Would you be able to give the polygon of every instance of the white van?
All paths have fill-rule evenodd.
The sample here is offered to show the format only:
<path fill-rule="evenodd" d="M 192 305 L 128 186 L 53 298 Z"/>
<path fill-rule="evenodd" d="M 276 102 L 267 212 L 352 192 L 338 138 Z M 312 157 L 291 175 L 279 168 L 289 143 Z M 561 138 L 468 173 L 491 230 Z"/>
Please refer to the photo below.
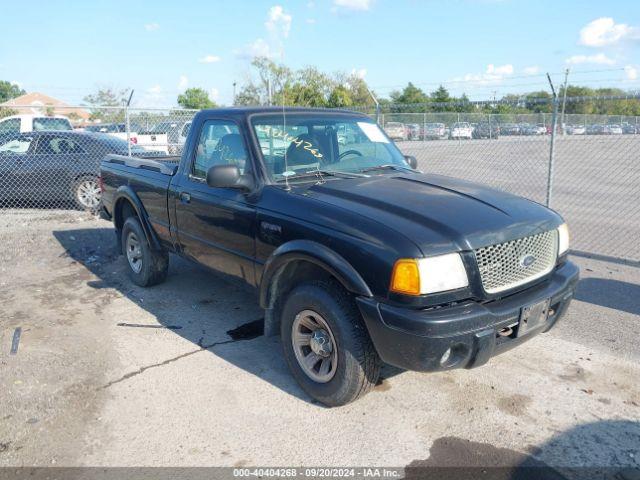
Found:
<path fill-rule="evenodd" d="M 29 114 L 17 115 L 10 116 L 0 119 L 0 134 L 9 133 L 25 133 L 34 131 L 53 130 L 59 131 L 63 130 L 67 131 L 74 130 L 68 118 L 60 115 L 50 116 Z"/>

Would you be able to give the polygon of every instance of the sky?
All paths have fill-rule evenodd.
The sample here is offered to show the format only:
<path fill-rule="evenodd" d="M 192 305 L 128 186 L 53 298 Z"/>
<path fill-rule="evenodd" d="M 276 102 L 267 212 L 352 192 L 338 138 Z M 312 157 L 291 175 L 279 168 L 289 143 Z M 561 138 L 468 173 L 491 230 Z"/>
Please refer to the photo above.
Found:
<path fill-rule="evenodd" d="M 139 106 L 173 107 L 179 93 L 190 87 L 203 87 L 217 103 L 231 104 L 234 82 L 240 87 L 249 77 L 251 56 L 265 55 L 294 69 L 312 65 L 326 72 L 354 72 L 364 77 L 379 97 L 412 82 L 429 93 L 443 83 L 453 94 L 466 93 L 472 100 L 484 100 L 510 93 L 549 89 L 545 74 L 549 71 L 558 85 L 569 67 L 569 83 L 597 87 L 611 86 L 632 90 L 640 90 L 640 8 L 636 0 L 603 1 L 513 0 L 293 0 L 124 1 L 35 0 L 29 3 L 3 2 L 0 31 L 0 79 L 15 82 L 28 91 L 38 91 L 77 105 L 84 96 L 102 87 L 134 89 L 133 104 Z"/>

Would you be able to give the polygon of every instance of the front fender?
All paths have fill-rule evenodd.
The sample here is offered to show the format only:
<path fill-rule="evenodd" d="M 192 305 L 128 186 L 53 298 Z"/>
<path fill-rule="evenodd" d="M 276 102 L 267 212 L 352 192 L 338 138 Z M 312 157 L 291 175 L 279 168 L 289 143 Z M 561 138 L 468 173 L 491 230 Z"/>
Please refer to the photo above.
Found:
<path fill-rule="evenodd" d="M 360 275 L 348 261 L 331 249 L 319 243 L 309 240 L 293 240 L 282 245 L 275 250 L 265 263 L 260 284 L 260 304 L 262 308 L 270 308 L 271 304 L 270 293 L 270 287 L 275 275 L 286 265 L 293 261 L 308 261 L 324 269 L 338 280 L 348 291 L 361 296 L 372 297 L 373 295 L 369 287 Z"/>

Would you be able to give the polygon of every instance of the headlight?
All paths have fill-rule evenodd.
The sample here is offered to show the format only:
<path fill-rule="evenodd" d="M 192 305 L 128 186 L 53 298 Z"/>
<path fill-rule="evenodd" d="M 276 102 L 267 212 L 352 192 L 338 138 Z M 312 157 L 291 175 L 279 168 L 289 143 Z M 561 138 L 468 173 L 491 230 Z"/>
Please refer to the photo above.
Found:
<path fill-rule="evenodd" d="M 452 290 L 468 286 L 468 277 L 460 254 L 455 253 L 426 258 L 416 259 L 400 259 L 395 263 L 392 274 L 390 290 L 394 292 L 409 295 L 419 295 Z"/>
<path fill-rule="evenodd" d="M 568 227 L 566 223 L 563 223 L 558 229 L 558 255 L 564 254 L 569 248 L 569 232 Z"/>

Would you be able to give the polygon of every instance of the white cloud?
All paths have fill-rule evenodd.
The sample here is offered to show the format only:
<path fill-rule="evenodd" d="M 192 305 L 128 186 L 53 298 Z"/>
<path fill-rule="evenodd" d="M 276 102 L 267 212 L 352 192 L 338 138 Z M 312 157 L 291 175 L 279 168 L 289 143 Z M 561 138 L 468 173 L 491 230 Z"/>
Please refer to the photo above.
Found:
<path fill-rule="evenodd" d="M 530 67 L 525 67 L 523 70 L 524 74 L 529 75 L 533 75 L 538 73 L 539 71 L 540 70 L 538 66 L 528 66 Z"/>
<path fill-rule="evenodd" d="M 135 106 L 152 107 L 163 107 L 168 105 L 171 103 L 168 99 L 169 94 L 163 90 L 161 86 L 156 84 L 150 87 L 145 90 L 142 96 L 138 97 L 134 96 L 133 103 Z"/>
<path fill-rule="evenodd" d="M 316 19 L 312 18 L 308 18 L 307 20 L 306 18 L 306 23 L 309 24 L 314 24 L 316 23 Z"/>
<path fill-rule="evenodd" d="M 157 23 L 148 23 L 150 24 L 145 24 L 144 27 L 146 31 L 155 31 L 159 29 L 160 27 L 161 26 Z"/>
<path fill-rule="evenodd" d="M 292 20 L 292 16 L 284 11 L 283 7 L 279 5 L 275 5 L 270 8 L 265 26 L 270 34 L 277 38 L 287 39 L 290 31 Z"/>
<path fill-rule="evenodd" d="M 247 45 L 241 49 L 234 51 L 235 55 L 241 58 L 251 59 L 257 57 L 262 57 L 273 58 L 277 57 L 277 56 L 270 46 L 269 43 L 262 38 L 258 38 L 253 42 Z"/>
<path fill-rule="evenodd" d="M 211 88 L 208 93 L 211 100 L 216 101 L 219 99 L 220 92 L 219 91 L 217 88 Z"/>
<path fill-rule="evenodd" d="M 372 0 L 333 0 L 334 9 L 336 8 L 353 11 L 365 11 L 369 10 L 371 6 Z"/>
<path fill-rule="evenodd" d="M 507 64 L 500 66 L 494 66 L 493 64 L 489 64 L 486 69 L 486 74 L 493 75 L 508 75 L 513 74 L 514 69 L 512 64 Z"/>
<path fill-rule="evenodd" d="M 355 68 L 351 70 L 351 75 L 358 77 L 356 78 L 364 79 L 367 73 L 367 69 L 364 68 L 356 69 Z"/>
<path fill-rule="evenodd" d="M 484 73 L 469 73 L 461 77 L 455 77 L 452 81 L 467 83 L 473 86 L 486 85 L 493 85 L 501 83 L 504 78 L 514 74 L 514 68 L 512 64 L 496 65 L 492 64 L 488 64 Z"/>
<path fill-rule="evenodd" d="M 198 60 L 199 63 L 215 63 L 220 61 L 222 59 L 218 56 L 214 55 L 205 55 L 205 56 L 199 59 Z"/>
<path fill-rule="evenodd" d="M 184 91 L 187 87 L 189 83 L 188 77 L 185 75 L 181 75 L 178 82 L 177 87 L 179 91 Z"/>
<path fill-rule="evenodd" d="M 615 60 L 608 57 L 602 53 L 591 55 L 575 55 L 570 57 L 565 60 L 566 63 L 570 65 L 587 64 L 612 65 L 616 63 Z"/>
<path fill-rule="evenodd" d="M 638 79 L 638 68 L 634 66 L 630 65 L 628 65 L 624 67 L 625 74 L 626 76 L 626 80 L 630 81 L 634 81 Z"/>
<path fill-rule="evenodd" d="M 594 20 L 581 29 L 579 43 L 586 46 L 593 47 L 600 47 L 615 44 L 626 38 L 640 38 L 640 32 L 637 28 L 624 24 L 616 24 L 612 17 L 602 17 Z"/>

